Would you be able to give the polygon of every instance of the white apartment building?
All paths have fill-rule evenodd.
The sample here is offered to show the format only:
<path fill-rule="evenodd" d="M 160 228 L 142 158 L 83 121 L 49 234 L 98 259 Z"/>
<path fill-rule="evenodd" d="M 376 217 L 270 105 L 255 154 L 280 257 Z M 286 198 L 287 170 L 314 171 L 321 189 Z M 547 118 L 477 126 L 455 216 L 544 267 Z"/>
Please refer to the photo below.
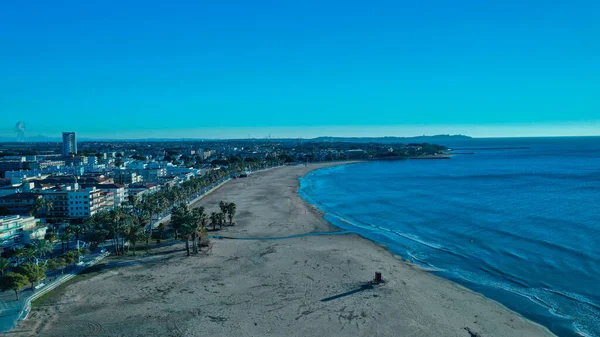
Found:
<path fill-rule="evenodd" d="M 124 185 L 116 184 L 99 184 L 95 187 L 107 193 L 112 193 L 114 201 L 113 207 L 120 207 L 124 203 L 128 201 L 128 189 Z"/>
<path fill-rule="evenodd" d="M 114 196 L 112 192 L 107 192 L 97 189 L 94 186 L 89 188 L 72 190 L 67 192 L 68 218 L 86 218 L 91 216 L 100 211 L 110 210 L 114 208 Z"/>
<path fill-rule="evenodd" d="M 47 226 L 37 226 L 37 219 L 32 216 L 27 216 L 13 215 L 11 216 L 4 216 L 0 217 L 0 252 L 22 247 L 27 244 L 33 239 L 43 238 L 46 232 Z"/>

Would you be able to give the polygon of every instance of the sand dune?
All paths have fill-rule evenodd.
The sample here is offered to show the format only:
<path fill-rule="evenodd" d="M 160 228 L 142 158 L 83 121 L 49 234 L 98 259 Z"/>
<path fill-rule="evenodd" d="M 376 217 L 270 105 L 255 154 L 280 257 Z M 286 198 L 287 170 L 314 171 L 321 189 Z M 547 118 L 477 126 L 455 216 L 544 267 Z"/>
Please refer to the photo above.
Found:
<path fill-rule="evenodd" d="M 213 240 L 200 256 L 186 257 L 182 245 L 162 248 L 165 253 L 138 265 L 118 267 L 114 262 L 108 262 L 107 271 L 71 285 L 58 301 L 32 313 L 27 321 L 21 323 L 12 335 L 35 336 L 436 336 L 553 336 L 546 329 L 524 319 L 500 305 L 462 287 L 414 267 L 369 241 L 352 234 L 316 236 L 281 240 Z M 223 228 L 220 234 L 235 237 L 275 237 L 314 232 L 338 231 L 323 219 L 320 213 L 297 196 L 298 178 L 321 164 L 307 167 L 297 166 L 275 169 L 230 182 L 200 202 L 210 211 L 217 209 L 218 200 L 234 201 L 238 207 L 237 226 Z M 374 277 L 374 271 L 382 271 L 386 284 L 372 287 L 362 286 Z"/>

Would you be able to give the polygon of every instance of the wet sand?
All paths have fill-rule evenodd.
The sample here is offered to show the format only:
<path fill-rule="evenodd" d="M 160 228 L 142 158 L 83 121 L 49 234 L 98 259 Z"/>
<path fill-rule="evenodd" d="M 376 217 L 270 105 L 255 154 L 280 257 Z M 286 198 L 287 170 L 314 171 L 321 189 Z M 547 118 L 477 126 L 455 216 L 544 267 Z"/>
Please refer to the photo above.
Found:
<path fill-rule="evenodd" d="M 401 260 L 383 248 L 354 234 L 313 236 L 279 240 L 212 240 L 199 256 L 186 257 L 182 244 L 153 250 L 157 255 L 132 266 L 108 261 L 104 272 L 70 285 L 58 300 L 32 312 L 27 320 L 19 324 L 11 336 L 333 336 L 523 336 L 553 336 L 548 330 L 525 319 L 495 302 Z M 339 231 L 322 218 L 322 214 L 297 196 L 298 178 L 312 170 L 326 165 L 281 167 L 232 181 L 199 202 L 209 211 L 216 211 L 220 200 L 236 202 L 238 212 L 235 225 L 210 234 L 234 237 L 277 237 L 316 232 Z M 382 285 L 363 286 L 374 277 L 375 271 L 381 271 L 386 282 Z"/>

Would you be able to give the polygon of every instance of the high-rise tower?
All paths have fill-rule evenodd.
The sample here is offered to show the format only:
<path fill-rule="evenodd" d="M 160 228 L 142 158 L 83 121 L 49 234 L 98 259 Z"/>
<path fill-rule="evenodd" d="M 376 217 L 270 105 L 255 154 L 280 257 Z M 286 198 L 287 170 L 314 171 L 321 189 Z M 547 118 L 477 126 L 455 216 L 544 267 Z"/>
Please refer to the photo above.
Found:
<path fill-rule="evenodd" d="M 63 137 L 63 147 L 62 152 L 63 156 L 68 156 L 72 154 L 77 154 L 77 150 L 76 133 L 74 132 L 64 132 L 62 133 Z"/>

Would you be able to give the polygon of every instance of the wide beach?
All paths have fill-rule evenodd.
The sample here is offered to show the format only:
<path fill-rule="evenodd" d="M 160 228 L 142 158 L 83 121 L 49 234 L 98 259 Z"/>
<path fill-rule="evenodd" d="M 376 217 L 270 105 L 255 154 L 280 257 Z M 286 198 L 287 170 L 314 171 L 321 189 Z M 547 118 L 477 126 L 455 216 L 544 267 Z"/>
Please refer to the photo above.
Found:
<path fill-rule="evenodd" d="M 11 336 L 285 336 L 553 336 L 548 330 L 527 320 L 498 304 L 460 286 L 431 274 L 394 256 L 384 248 L 353 234 L 332 234 L 272 240 L 249 240 L 213 239 L 209 248 L 204 248 L 201 256 L 186 257 L 182 243 L 175 246 L 153 249 L 154 256 L 139 264 L 121 264 L 109 261 L 104 271 L 69 285 L 59 299 L 32 312 L 27 320 L 19 324 Z M 227 227 L 213 234 L 241 238 L 274 238 L 316 232 L 338 232 L 336 228 L 324 220 L 321 213 L 298 196 L 298 178 L 313 170 L 327 165 L 310 165 L 279 168 L 251 175 L 247 178 L 231 181 L 198 203 L 205 206 L 209 212 L 217 209 L 219 200 L 235 202 L 238 209 L 237 226 Z M 362 287 L 374 277 L 376 270 L 382 272 L 386 284 L 370 287 Z"/>

